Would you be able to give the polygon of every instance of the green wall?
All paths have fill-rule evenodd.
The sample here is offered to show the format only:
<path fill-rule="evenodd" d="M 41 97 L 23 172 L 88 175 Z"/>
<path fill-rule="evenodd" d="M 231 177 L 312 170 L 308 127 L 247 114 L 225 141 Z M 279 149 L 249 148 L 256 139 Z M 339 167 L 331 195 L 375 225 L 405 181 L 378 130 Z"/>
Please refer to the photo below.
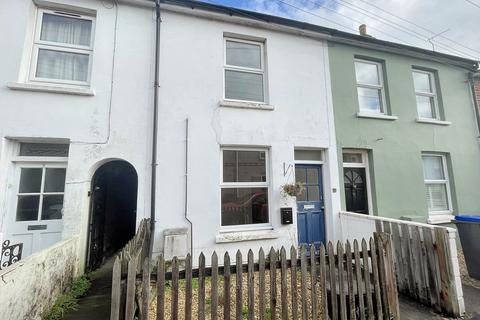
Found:
<path fill-rule="evenodd" d="M 421 151 L 449 153 L 449 174 L 454 214 L 480 214 L 480 152 L 477 128 L 471 95 L 467 81 L 468 71 L 454 66 L 351 46 L 333 43 L 329 43 L 329 53 L 333 100 L 339 159 L 341 184 L 343 187 L 342 148 L 368 149 L 369 159 L 372 192 L 373 212 L 378 215 L 395 218 L 409 217 L 416 221 L 426 222 L 428 209 L 425 197 Z M 387 103 L 391 115 L 398 116 L 397 120 L 392 121 L 376 119 L 357 118 L 358 102 L 355 77 L 354 59 L 357 55 L 383 61 L 386 87 Z M 417 117 L 416 102 L 411 71 L 413 66 L 436 70 L 438 77 L 438 89 L 445 120 L 453 123 L 447 126 L 419 123 L 415 121 Z M 345 209 L 344 191 L 342 186 L 342 208 Z"/>

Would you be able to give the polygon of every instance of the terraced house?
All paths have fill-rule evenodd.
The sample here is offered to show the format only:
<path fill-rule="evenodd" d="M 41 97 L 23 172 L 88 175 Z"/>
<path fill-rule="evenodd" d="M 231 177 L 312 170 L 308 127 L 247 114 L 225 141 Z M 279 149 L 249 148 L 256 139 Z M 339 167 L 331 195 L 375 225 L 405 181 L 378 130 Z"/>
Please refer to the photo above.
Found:
<path fill-rule="evenodd" d="M 57 0 L 21 0 L 1 11 L 2 31 L 15 24 L 15 31 L 4 35 L 11 47 L 2 53 L 0 128 L 0 213 L 1 239 L 9 244 L 23 244 L 23 257 L 47 248 L 63 239 L 75 238 L 78 269 L 95 268 L 126 243 L 144 217 L 155 221 L 153 252 L 184 257 L 188 252 L 231 251 L 256 247 L 325 242 L 342 238 L 341 210 L 433 223 L 448 223 L 456 213 L 480 214 L 476 184 L 480 181 L 477 115 L 470 85 L 477 62 L 461 58 L 296 21 L 193 1 L 166 0 L 160 5 L 161 27 L 157 31 L 153 1 L 124 0 L 107 5 L 100 1 Z M 283 190 L 297 181 L 304 186 L 304 192 L 289 195 Z"/>
<path fill-rule="evenodd" d="M 480 175 L 477 165 L 480 160 L 478 133 L 478 109 L 472 99 L 473 78 L 476 65 L 473 61 L 408 47 L 377 46 L 372 38 L 371 44 L 356 46 L 331 42 L 329 48 L 331 79 L 339 163 L 342 188 L 342 209 L 349 211 L 436 224 L 449 223 L 456 214 L 480 214 L 476 185 Z"/>

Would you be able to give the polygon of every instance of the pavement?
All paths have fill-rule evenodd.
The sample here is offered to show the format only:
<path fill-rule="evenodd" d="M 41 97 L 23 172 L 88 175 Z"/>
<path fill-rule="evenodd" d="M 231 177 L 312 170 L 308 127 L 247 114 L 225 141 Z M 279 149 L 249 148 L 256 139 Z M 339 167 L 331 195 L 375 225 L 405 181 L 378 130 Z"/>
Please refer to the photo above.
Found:
<path fill-rule="evenodd" d="M 412 300 L 402 296 L 399 297 L 400 303 L 400 314 L 402 320 L 422 320 L 433 319 L 437 320 L 446 319 L 454 319 L 437 314 L 432 311 L 432 309 L 423 306 Z M 467 285 L 463 284 L 463 292 L 465 301 L 466 313 L 463 319 L 470 320 L 480 320 L 480 289 Z"/>
<path fill-rule="evenodd" d="M 89 274 L 91 282 L 91 287 L 88 291 L 86 296 L 79 299 L 78 302 L 79 306 L 77 310 L 71 311 L 64 315 L 64 320 L 110 320 L 111 289 L 112 273 L 114 259 L 110 259 L 98 269 Z"/>

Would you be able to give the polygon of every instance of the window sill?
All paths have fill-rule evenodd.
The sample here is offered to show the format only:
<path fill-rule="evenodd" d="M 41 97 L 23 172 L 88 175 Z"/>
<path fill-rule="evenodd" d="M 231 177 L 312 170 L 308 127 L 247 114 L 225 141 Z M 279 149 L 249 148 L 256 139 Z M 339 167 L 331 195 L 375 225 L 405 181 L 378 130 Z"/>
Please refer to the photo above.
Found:
<path fill-rule="evenodd" d="M 60 94 L 64 94 L 86 96 L 94 96 L 95 94 L 94 90 L 87 88 L 82 87 L 76 88 L 65 86 L 58 85 L 36 84 L 28 83 L 8 82 L 7 87 L 12 90 L 28 91 L 37 92 L 43 92 Z"/>
<path fill-rule="evenodd" d="M 428 223 L 431 224 L 439 224 L 450 223 L 455 217 L 451 213 L 448 213 L 444 214 L 434 214 L 429 216 L 427 220 Z"/>
<path fill-rule="evenodd" d="M 421 118 L 417 118 L 416 121 L 418 123 L 422 123 L 433 124 L 446 126 L 451 125 L 451 122 L 449 121 L 444 121 L 435 119 Z"/>
<path fill-rule="evenodd" d="M 269 230 L 242 231 L 222 232 L 216 236 L 216 243 L 228 243 L 246 241 L 260 240 L 271 239 L 275 239 L 279 237 L 279 233 L 271 229 Z"/>
<path fill-rule="evenodd" d="M 219 101 L 219 106 L 224 107 L 236 108 L 245 109 L 251 109 L 274 111 L 274 106 L 266 104 L 252 102 L 234 101 L 224 100 Z"/>
<path fill-rule="evenodd" d="M 357 115 L 358 118 L 365 118 L 376 119 L 394 121 L 392 120 L 397 120 L 398 118 L 397 116 L 393 116 L 389 115 L 381 114 L 370 113 L 358 112 Z"/>

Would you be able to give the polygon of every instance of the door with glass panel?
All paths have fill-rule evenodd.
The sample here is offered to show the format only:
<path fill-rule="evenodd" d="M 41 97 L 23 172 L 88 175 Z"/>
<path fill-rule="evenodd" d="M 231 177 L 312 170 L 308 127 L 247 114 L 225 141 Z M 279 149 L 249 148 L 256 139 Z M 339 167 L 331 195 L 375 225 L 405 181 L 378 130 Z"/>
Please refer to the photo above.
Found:
<path fill-rule="evenodd" d="M 8 236 L 12 243 L 23 243 L 23 257 L 27 256 L 37 251 L 47 248 L 60 240 L 62 231 L 62 219 L 66 169 L 66 163 L 36 163 L 27 162 L 23 163 L 17 163 L 15 172 L 17 184 L 12 187 L 15 193 L 12 203 L 11 214 L 11 220 Z"/>
<path fill-rule="evenodd" d="M 297 195 L 296 199 L 297 203 L 297 224 L 299 241 L 299 245 L 306 244 L 314 244 L 318 250 L 321 242 L 325 243 L 325 228 L 324 205 L 322 174 L 322 165 L 297 164 L 295 167 L 295 174 L 296 182 L 305 185 L 305 190 L 301 195 Z"/>

